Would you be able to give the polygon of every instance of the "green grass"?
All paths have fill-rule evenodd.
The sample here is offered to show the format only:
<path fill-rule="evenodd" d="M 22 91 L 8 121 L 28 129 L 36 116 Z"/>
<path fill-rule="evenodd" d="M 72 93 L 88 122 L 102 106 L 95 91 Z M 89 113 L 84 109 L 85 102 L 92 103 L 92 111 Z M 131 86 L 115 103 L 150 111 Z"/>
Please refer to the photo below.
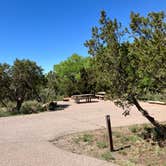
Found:
<path fill-rule="evenodd" d="M 97 142 L 97 147 L 101 149 L 107 148 L 107 143 L 105 142 Z"/>
<path fill-rule="evenodd" d="M 93 140 L 93 135 L 88 134 L 84 134 L 82 137 L 82 140 L 85 142 L 91 143 Z"/>

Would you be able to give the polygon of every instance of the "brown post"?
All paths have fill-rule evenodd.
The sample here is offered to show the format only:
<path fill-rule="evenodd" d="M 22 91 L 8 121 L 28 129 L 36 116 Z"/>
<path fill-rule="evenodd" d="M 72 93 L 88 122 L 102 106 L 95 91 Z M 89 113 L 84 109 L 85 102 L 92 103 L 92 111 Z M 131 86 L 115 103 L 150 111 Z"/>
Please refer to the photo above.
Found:
<path fill-rule="evenodd" d="M 110 115 L 106 115 L 106 122 L 108 131 L 108 135 L 109 141 L 110 151 L 114 151 L 113 145 L 112 132 L 111 128 Z"/>

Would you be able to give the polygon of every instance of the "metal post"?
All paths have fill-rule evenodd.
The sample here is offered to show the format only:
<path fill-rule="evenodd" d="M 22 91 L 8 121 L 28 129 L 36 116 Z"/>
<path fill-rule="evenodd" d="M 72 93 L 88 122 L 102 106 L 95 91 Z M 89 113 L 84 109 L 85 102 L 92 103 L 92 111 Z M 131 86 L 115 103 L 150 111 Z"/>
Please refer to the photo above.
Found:
<path fill-rule="evenodd" d="M 113 145 L 112 132 L 111 128 L 110 115 L 106 115 L 106 122 L 108 131 L 108 135 L 109 141 L 110 151 L 114 151 Z"/>

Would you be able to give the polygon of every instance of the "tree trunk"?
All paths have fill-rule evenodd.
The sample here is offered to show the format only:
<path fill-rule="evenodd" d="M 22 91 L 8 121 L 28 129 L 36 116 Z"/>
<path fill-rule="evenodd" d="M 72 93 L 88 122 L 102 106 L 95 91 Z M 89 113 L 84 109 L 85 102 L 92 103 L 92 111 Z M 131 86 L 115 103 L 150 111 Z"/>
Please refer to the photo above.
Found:
<path fill-rule="evenodd" d="M 142 108 L 135 97 L 131 98 L 133 99 L 133 103 L 142 114 L 143 116 L 147 118 L 154 127 L 156 127 L 156 128 L 161 134 L 165 134 L 166 132 L 166 128 L 157 121 L 151 116 L 150 116 L 148 112 Z"/>
<path fill-rule="evenodd" d="M 23 101 L 22 99 L 17 99 L 16 110 L 16 111 L 20 112 L 20 108 L 21 108 Z"/>

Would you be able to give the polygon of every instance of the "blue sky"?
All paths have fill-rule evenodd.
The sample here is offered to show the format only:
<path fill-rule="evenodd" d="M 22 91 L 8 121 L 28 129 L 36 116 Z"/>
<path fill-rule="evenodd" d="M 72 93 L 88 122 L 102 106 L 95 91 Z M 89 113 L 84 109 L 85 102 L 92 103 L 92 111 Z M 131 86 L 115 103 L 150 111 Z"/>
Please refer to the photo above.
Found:
<path fill-rule="evenodd" d="M 83 44 L 91 35 L 91 27 L 98 24 L 98 20 L 100 15 L 100 11 L 104 9 L 107 11 L 109 17 L 118 19 L 123 25 L 127 25 L 129 22 L 129 16 L 131 11 L 138 12 L 144 15 L 151 11 L 158 11 L 162 10 L 166 12 L 166 0 L 0 0 L 0 63 L 8 62 L 11 65 L 16 58 L 23 59 L 30 59 L 37 62 L 46 72 L 53 69 L 53 65 L 56 64 L 65 59 L 74 53 L 77 53 L 84 56 L 88 56 L 87 51 Z"/>

